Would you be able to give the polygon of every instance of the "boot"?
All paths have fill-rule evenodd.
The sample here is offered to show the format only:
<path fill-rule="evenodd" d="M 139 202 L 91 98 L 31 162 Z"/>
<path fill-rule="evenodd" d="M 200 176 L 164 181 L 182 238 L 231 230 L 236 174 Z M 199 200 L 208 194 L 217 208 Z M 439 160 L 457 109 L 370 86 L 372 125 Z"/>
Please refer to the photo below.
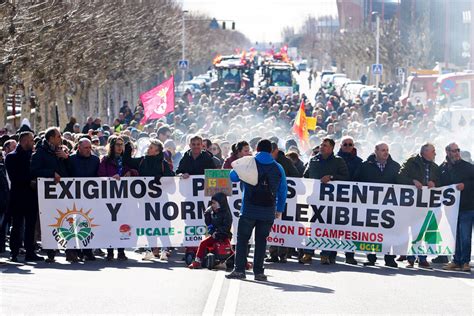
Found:
<path fill-rule="evenodd" d="M 193 261 L 188 267 L 190 269 L 201 269 L 202 267 L 201 263 L 197 261 Z"/>
<path fill-rule="evenodd" d="M 306 264 L 311 264 L 312 262 L 312 258 L 311 254 L 304 254 L 302 258 L 299 261 L 299 263 Z"/>

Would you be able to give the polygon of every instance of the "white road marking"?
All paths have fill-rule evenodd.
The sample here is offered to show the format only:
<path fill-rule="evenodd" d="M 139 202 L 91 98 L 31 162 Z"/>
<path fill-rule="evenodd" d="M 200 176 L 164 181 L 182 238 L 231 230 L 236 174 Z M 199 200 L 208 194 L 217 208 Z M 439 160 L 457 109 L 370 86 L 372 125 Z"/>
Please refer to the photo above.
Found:
<path fill-rule="evenodd" d="M 236 314 L 237 305 L 239 294 L 240 285 L 242 281 L 240 280 L 230 280 L 230 282 L 225 301 L 224 309 L 222 315 L 227 316 L 232 316 Z"/>
<path fill-rule="evenodd" d="M 466 279 L 458 279 L 461 281 L 471 287 L 474 288 L 474 280 Z"/>
<path fill-rule="evenodd" d="M 4 311 L 4 306 L 5 306 L 4 302 L 4 298 L 6 295 L 6 290 L 5 286 L 3 282 L 3 275 L 0 278 L 0 314 L 4 315 L 8 314 Z M 3 274 L 3 272 L 7 270 L 6 268 L 2 268 L 1 270 L 0 268 L 0 274 Z"/>
<path fill-rule="evenodd" d="M 202 313 L 203 316 L 210 316 L 215 315 L 215 313 L 219 297 L 219 295 L 221 291 L 225 276 L 225 272 L 223 271 L 218 271 L 215 278 L 207 299 L 204 309 Z"/>

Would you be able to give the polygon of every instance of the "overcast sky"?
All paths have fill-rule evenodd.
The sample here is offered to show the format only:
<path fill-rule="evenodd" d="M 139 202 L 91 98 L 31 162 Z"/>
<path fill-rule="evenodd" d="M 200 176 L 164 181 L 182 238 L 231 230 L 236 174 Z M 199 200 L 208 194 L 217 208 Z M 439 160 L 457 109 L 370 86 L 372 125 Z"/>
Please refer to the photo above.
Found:
<path fill-rule="evenodd" d="M 278 42 L 281 41 L 281 31 L 284 26 L 294 26 L 297 31 L 305 18 L 309 15 L 317 16 L 324 15 L 337 15 L 336 0 L 231 0 L 181 0 L 184 10 L 197 11 L 204 13 L 219 20 L 232 20 L 236 22 L 236 29 L 242 32 L 252 41 Z"/>

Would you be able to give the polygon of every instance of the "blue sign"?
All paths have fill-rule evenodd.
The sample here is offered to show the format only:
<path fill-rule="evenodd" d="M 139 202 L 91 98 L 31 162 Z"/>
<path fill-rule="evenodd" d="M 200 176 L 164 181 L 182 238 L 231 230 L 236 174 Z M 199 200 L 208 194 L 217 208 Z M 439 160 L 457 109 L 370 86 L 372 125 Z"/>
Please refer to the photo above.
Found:
<path fill-rule="evenodd" d="M 381 64 L 372 64 L 372 74 L 377 75 L 381 75 L 383 72 L 383 65 Z"/>
<path fill-rule="evenodd" d="M 443 91 L 446 93 L 450 94 L 450 93 L 454 92 L 454 91 L 456 87 L 456 83 L 452 80 L 448 79 L 444 81 L 441 86 Z"/>
<path fill-rule="evenodd" d="M 178 63 L 178 68 L 183 70 L 188 68 L 189 64 L 189 61 L 187 60 L 179 60 Z"/>

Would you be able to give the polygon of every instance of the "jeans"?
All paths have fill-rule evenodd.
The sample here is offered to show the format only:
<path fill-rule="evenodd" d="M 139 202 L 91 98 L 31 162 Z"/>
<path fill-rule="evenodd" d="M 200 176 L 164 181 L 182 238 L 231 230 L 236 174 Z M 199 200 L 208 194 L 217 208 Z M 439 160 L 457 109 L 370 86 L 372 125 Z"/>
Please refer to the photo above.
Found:
<path fill-rule="evenodd" d="M 472 229 L 474 221 L 474 210 L 470 210 L 468 211 L 460 211 L 458 218 L 458 224 L 456 238 L 456 244 L 454 258 L 454 263 L 461 265 L 465 264 L 470 262 L 471 256 L 471 251 Z"/>
<path fill-rule="evenodd" d="M 240 216 L 238 224 L 236 252 L 235 257 L 235 272 L 245 273 L 245 269 L 247 260 L 247 246 L 253 230 L 255 227 L 255 248 L 253 266 L 253 271 L 255 275 L 264 273 L 264 259 L 266 250 L 267 236 L 268 238 L 274 220 L 258 220 L 249 218 L 244 216 Z"/>

